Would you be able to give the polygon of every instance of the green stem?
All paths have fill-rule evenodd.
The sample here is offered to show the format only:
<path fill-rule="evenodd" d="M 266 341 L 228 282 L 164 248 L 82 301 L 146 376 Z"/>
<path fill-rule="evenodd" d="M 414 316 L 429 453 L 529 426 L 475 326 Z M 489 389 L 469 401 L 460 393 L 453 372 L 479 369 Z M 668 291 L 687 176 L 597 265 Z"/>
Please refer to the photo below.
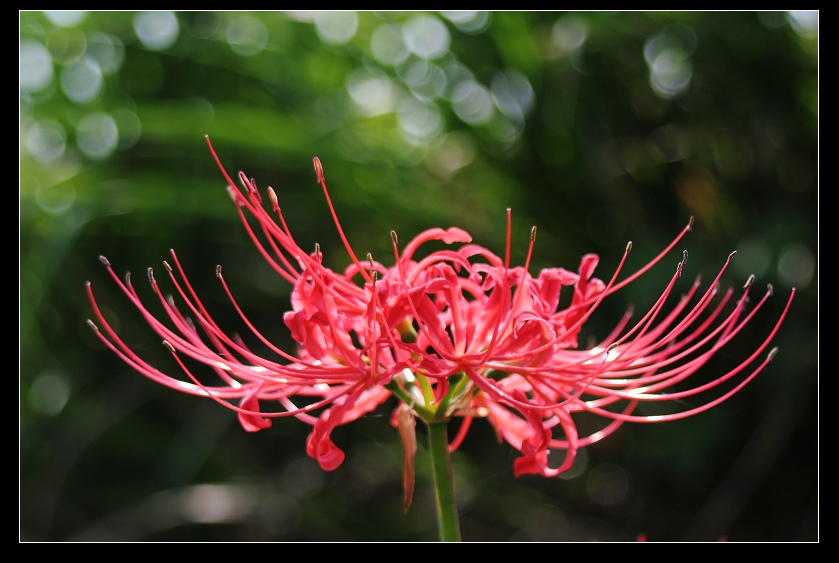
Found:
<path fill-rule="evenodd" d="M 449 542 L 456 542 L 461 541 L 459 521 L 455 496 L 450 455 L 448 449 L 447 422 L 432 422 L 427 424 L 429 429 L 429 445 L 434 486 L 437 506 L 438 525 L 440 541 Z"/>

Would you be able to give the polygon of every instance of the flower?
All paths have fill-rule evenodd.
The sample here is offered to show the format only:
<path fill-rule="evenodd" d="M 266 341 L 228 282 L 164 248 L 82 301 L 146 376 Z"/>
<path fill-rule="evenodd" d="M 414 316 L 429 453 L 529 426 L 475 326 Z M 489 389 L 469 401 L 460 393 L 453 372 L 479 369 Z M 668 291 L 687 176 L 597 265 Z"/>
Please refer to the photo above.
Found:
<path fill-rule="evenodd" d="M 308 253 L 298 245 L 288 227 L 273 188 L 266 188 L 269 205 L 265 205 L 254 181 L 240 172 L 238 189 L 207 140 L 247 234 L 268 264 L 292 286 L 291 307 L 282 317 L 298 347 L 291 353 L 271 343 L 240 309 L 218 265 L 216 274 L 236 311 L 258 341 L 275 355 L 271 358 L 253 353 L 241 337 L 226 334 L 210 315 L 189 282 L 174 251 L 164 265 L 175 296 L 164 296 L 151 267 L 147 275 L 164 314 L 156 317 L 132 284 L 130 274 L 121 281 L 106 258 L 100 257 L 110 276 L 164 343 L 183 372 L 176 376 L 161 372 L 135 353 L 104 318 L 89 281 L 86 288 L 97 322 L 87 321 L 101 341 L 131 367 L 150 379 L 182 392 L 211 399 L 236 412 L 243 429 L 253 432 L 270 427 L 274 418 L 293 417 L 313 426 L 305 447 L 326 471 L 340 466 L 345 455 L 331 440 L 332 430 L 375 410 L 393 396 L 399 399 L 391 423 L 399 429 L 406 452 L 406 491 L 412 484 L 413 416 L 430 423 L 462 420 L 448 451 L 457 450 L 475 418 L 487 419 L 500 438 L 522 453 L 514 462 L 514 474 L 559 475 L 572 467 L 578 449 L 605 438 L 626 422 L 659 422 L 687 417 L 715 407 L 743 388 L 774 358 L 776 348 L 763 355 L 786 316 L 796 291 L 792 290 L 781 315 L 762 343 L 731 370 L 691 386 L 690 378 L 747 325 L 772 293 L 771 285 L 753 308 L 748 308 L 753 276 L 735 300 L 733 290 L 720 291 L 719 285 L 733 252 L 704 292 L 698 277 L 672 309 L 665 309 L 687 263 L 686 251 L 654 305 L 633 324 L 631 308 L 607 337 L 594 346 L 579 347 L 581 329 L 605 300 L 659 264 L 692 228 L 693 219 L 651 262 L 619 281 L 631 244 L 608 282 L 593 276 L 600 258 L 587 253 L 575 271 L 547 267 L 534 276 L 528 270 L 537 232 L 533 228 L 525 265 L 510 266 L 511 214 L 508 208 L 505 258 L 473 243 L 470 234 L 458 228 L 424 230 L 402 248 L 392 231 L 393 266 L 356 256 L 344 233 L 327 190 L 321 162 L 314 158 L 316 176 L 351 263 L 342 273 L 324 267 L 320 247 Z M 672 406 L 713 393 L 690 408 L 653 415 L 636 414 L 636 407 L 643 402 Z M 585 413 L 602 421 L 598 429 L 580 436 L 576 418 Z M 191 367 L 196 364 L 209 368 L 217 379 L 211 383 Z M 447 246 L 422 256 L 421 247 L 434 240 Z M 560 462 L 551 464 L 551 451 L 566 451 Z"/>

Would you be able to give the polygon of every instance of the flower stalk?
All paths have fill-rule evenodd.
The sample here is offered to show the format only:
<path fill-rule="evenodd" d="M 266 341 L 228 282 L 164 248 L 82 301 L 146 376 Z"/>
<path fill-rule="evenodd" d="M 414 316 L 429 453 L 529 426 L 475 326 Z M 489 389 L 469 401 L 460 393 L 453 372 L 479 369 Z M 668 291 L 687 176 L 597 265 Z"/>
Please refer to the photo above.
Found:
<path fill-rule="evenodd" d="M 448 422 L 442 421 L 427 424 L 429 439 L 429 450 L 436 504 L 438 528 L 440 541 L 445 542 L 456 542 L 461 541 L 460 526 L 452 470 L 447 431 Z"/>

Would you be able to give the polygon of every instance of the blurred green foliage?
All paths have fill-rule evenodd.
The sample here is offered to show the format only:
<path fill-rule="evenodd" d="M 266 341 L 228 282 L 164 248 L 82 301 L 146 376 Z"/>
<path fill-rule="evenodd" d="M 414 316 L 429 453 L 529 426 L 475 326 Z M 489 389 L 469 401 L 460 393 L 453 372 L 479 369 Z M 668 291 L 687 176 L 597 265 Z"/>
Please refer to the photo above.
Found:
<path fill-rule="evenodd" d="M 348 460 L 335 472 L 324 473 L 305 454 L 306 425 L 287 419 L 256 435 L 242 432 L 233 414 L 213 404 L 164 389 L 132 372 L 94 339 L 84 321 L 91 315 L 83 284 L 89 279 L 127 340 L 165 369 L 169 356 L 109 280 L 97 257 L 107 255 L 118 272 L 131 270 L 140 292 L 146 266 L 159 266 L 174 247 L 208 307 L 224 322 L 235 315 L 217 283 L 213 268 L 222 264 L 242 306 L 279 343 L 289 339 L 281 321 L 290 289 L 263 264 L 243 232 L 203 138 L 208 134 L 229 171 L 243 170 L 262 187 L 274 186 L 298 242 L 321 245 L 328 264 L 343 269 L 346 257 L 313 174 L 311 157 L 320 157 L 340 219 L 357 253 L 388 262 L 391 229 L 407 240 L 425 227 L 459 225 L 492 250 L 504 252 L 504 208 L 513 208 L 515 261 L 524 259 L 531 224 L 539 227 L 532 269 L 552 265 L 573 269 L 586 251 L 601 254 L 600 276 L 607 278 L 631 239 L 635 267 L 652 257 L 695 215 L 687 274 L 712 279 L 732 249 L 739 251 L 723 283 L 737 287 L 751 274 L 775 287 L 775 296 L 742 336 L 742 356 L 728 351 L 719 362 L 737 363 L 766 336 L 793 285 L 799 293 L 775 344 L 781 351 L 765 372 L 729 402 L 696 418 L 660 425 L 629 426 L 585 451 L 573 473 L 558 479 L 511 476 L 514 453 L 478 421 L 453 459 L 465 541 L 631 541 L 641 532 L 653 541 L 818 541 L 818 12 L 20 12 L 20 16 L 20 540 L 31 541 L 434 541 L 436 531 L 425 451 L 420 443 L 417 494 L 409 512 L 402 514 L 401 451 L 387 408 L 334 433 Z M 680 255 L 635 286 L 587 329 L 600 336 L 630 302 L 648 308 L 661 291 Z"/>

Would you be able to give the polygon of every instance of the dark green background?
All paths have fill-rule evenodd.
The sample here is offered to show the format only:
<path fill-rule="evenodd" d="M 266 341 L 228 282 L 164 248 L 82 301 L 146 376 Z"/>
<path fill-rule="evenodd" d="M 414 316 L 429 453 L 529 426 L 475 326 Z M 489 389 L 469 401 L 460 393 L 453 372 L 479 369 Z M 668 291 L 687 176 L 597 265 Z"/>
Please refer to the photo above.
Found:
<path fill-rule="evenodd" d="M 479 419 L 453 459 L 464 541 L 633 541 L 642 532 L 652 541 L 818 541 L 818 34 L 785 12 L 498 12 L 470 14 L 358 12 L 356 31 L 340 41 L 325 39 L 331 14 L 179 12 L 175 41 L 154 48 L 139 41 L 135 12 L 91 12 L 72 24 L 40 12 L 21 12 L 20 197 L 20 541 L 433 541 L 437 537 L 422 427 L 416 497 L 408 514 L 402 512 L 401 445 L 388 419 L 393 404 L 336 431 L 333 440 L 348 453 L 340 469 L 326 474 L 305 453 L 306 424 L 280 419 L 270 430 L 248 435 L 225 408 L 157 386 L 129 369 L 96 341 L 84 321 L 92 315 L 83 288 L 88 279 L 132 347 L 164 369 L 172 366 L 165 350 L 119 294 L 96 257 L 106 255 L 120 274 L 131 269 L 138 290 L 151 298 L 144 269 L 158 268 L 174 247 L 199 293 L 223 325 L 234 313 L 213 275 L 220 263 L 244 310 L 277 343 L 289 340 L 281 320 L 290 287 L 267 269 L 243 232 L 203 138 L 208 133 L 230 173 L 243 169 L 262 188 L 274 186 L 296 238 L 305 248 L 319 242 L 329 265 L 342 269 L 347 261 L 311 167 L 312 156 L 321 157 L 336 210 L 357 253 L 389 262 L 391 229 L 404 241 L 431 226 L 466 228 L 478 243 L 504 254 L 504 208 L 513 208 L 513 259 L 523 261 L 531 224 L 539 227 L 531 272 L 550 265 L 574 269 L 585 252 L 601 254 L 598 276 L 608 279 L 631 239 L 630 269 L 653 257 L 693 215 L 697 225 L 663 265 L 608 301 L 584 334 L 602 337 L 629 303 L 644 311 L 660 293 L 685 248 L 690 252 L 682 292 L 696 274 L 712 280 L 731 250 L 739 251 L 722 284 L 739 287 L 751 272 L 757 276 L 756 296 L 771 282 L 776 294 L 731 348 L 722 351 L 702 378 L 735 366 L 764 339 L 794 284 L 799 294 L 776 340 L 780 354 L 757 379 L 724 405 L 694 418 L 665 424 L 629 425 L 583 453 L 577 468 L 563 479 L 512 476 L 513 448 L 496 442 L 489 425 Z M 410 32 L 420 23 L 447 31 L 449 42 L 421 58 L 423 44 L 395 66 L 375 58 L 370 41 L 384 30 Z M 394 106 L 374 105 L 377 115 L 360 113 L 348 91 L 372 78 L 390 86 Z M 91 115 L 112 116 L 120 142 L 100 155 L 85 149 Z M 455 84 L 470 76 L 483 98 L 490 120 L 473 119 L 458 108 Z M 103 70 L 99 89 L 85 98 L 64 85 L 87 56 Z M 679 91 L 660 95 L 650 84 L 654 49 L 666 51 L 654 64 L 687 79 Z M 33 80 L 32 53 L 50 54 L 43 81 Z M 405 103 L 428 113 L 426 119 L 404 121 Z M 406 123 L 422 136 L 406 140 Z M 417 82 L 425 68 L 436 80 Z M 256 32 L 236 41 L 240 29 Z"/>

